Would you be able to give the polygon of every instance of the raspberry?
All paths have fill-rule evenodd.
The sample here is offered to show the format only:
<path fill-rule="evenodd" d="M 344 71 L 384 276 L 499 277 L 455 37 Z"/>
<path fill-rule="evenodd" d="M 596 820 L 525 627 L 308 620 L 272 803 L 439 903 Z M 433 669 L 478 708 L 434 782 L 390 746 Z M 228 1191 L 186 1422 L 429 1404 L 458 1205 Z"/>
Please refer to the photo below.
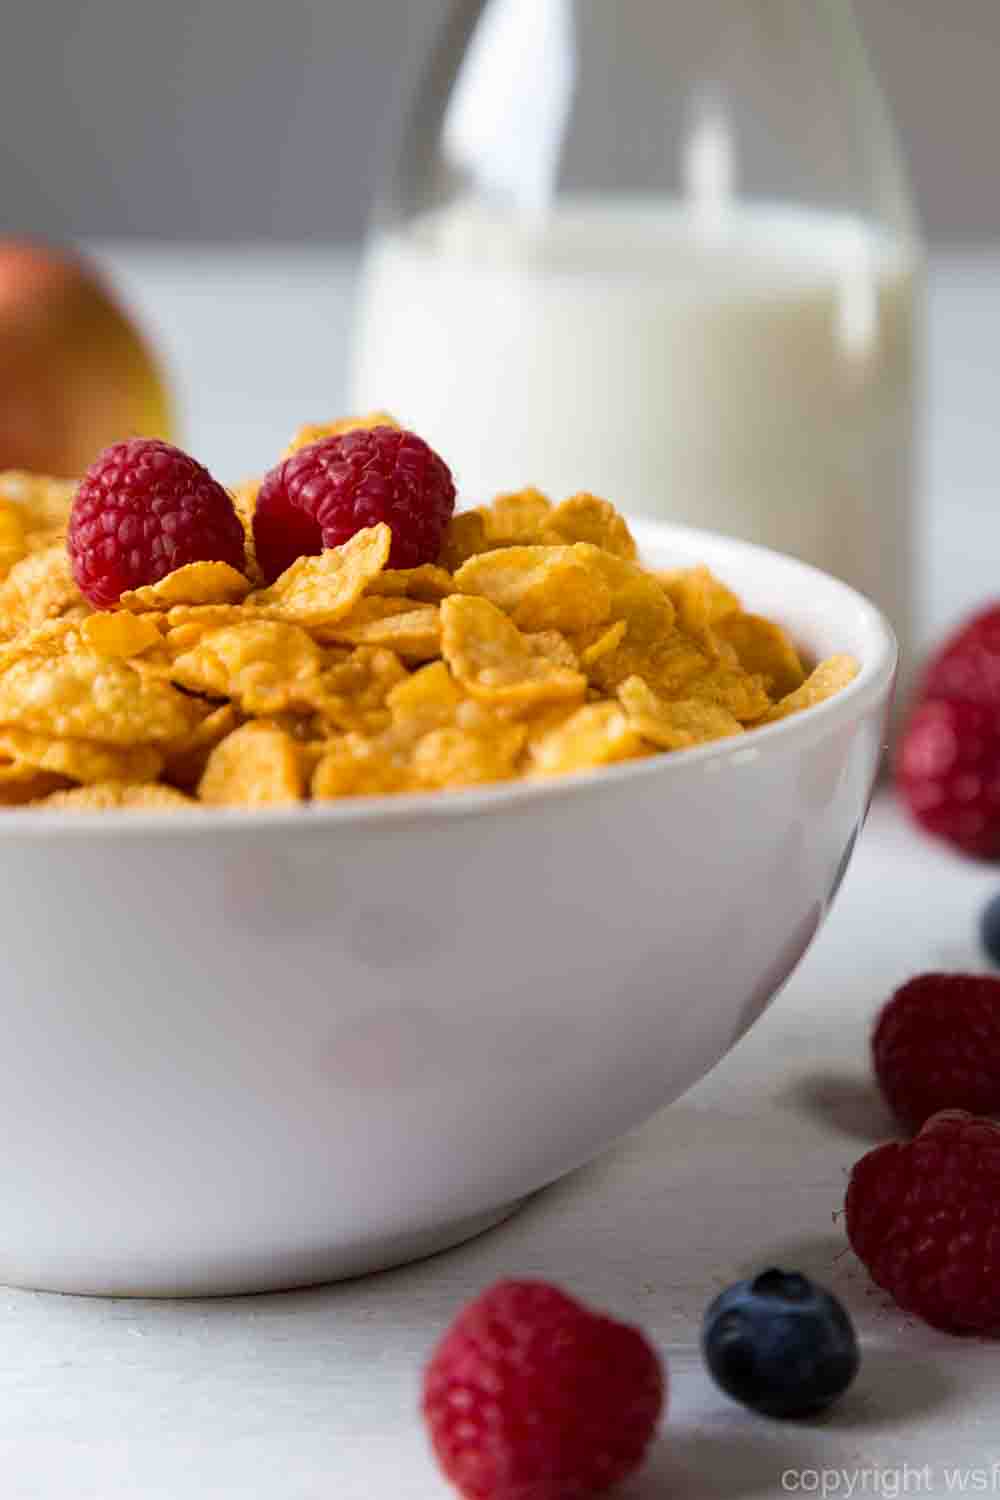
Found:
<path fill-rule="evenodd" d="M 846 1225 L 849 1242 L 875 1282 L 893 1296 L 899 1306 L 938 1328 L 954 1333 L 993 1333 L 1000 1326 L 1000 1126 L 957 1110 L 934 1115 L 911 1142 L 885 1144 L 864 1155 L 852 1170 L 846 1198 Z"/>
<path fill-rule="evenodd" d="M 75 580 L 84 596 L 98 609 L 115 605 L 123 592 L 155 582 L 180 566 L 199 561 L 224 561 L 242 572 L 246 568 L 244 531 L 229 495 L 199 463 L 168 443 L 151 439 L 131 439 L 105 448 L 85 474 L 74 497 L 68 533 L 68 548 Z"/>
<path fill-rule="evenodd" d="M 1000 708 L 1000 605 L 994 605 L 978 613 L 948 639 L 931 661 L 925 673 L 922 688 L 922 697 L 966 701 Z"/>
<path fill-rule="evenodd" d="M 896 992 L 881 1011 L 872 1036 L 872 1053 L 876 1075 L 885 1098 L 899 1119 L 915 1131 L 932 1115 L 945 1109 L 962 1109 L 979 1115 L 1000 1114 L 1000 979 L 993 976 L 931 973 L 916 977 Z"/>
<path fill-rule="evenodd" d="M 1000 708 L 966 700 L 928 699 L 918 705 L 902 735 L 896 765 L 897 786 L 917 824 L 968 854 L 987 859 L 1000 858 Z"/>
<path fill-rule="evenodd" d="M 454 509 L 455 489 L 449 469 L 423 440 L 409 431 L 385 426 L 355 430 L 319 440 L 295 452 L 267 474 L 258 493 L 253 526 L 258 564 L 269 583 L 301 555 L 311 555 L 341 544 L 361 529 L 384 521 L 393 532 L 389 566 L 408 569 L 437 559 L 446 525 Z"/>
<path fill-rule="evenodd" d="M 591 1311 L 555 1287 L 542 1282 L 501 1281 L 466 1307 L 439 1343 L 424 1374 L 423 1410 L 438 1462 L 466 1500 L 572 1500 L 606 1491 L 639 1465 L 654 1433 L 665 1400 L 665 1377 L 657 1355 L 639 1331 Z"/>

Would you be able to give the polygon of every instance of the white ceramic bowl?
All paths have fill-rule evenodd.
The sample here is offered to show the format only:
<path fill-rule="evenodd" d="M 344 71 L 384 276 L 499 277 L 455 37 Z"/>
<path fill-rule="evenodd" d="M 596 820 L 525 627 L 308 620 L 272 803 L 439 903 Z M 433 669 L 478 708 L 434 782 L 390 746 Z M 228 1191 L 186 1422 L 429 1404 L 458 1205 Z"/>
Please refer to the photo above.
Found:
<path fill-rule="evenodd" d="M 659 567 L 706 560 L 753 608 L 780 618 L 809 653 L 854 652 L 861 675 L 836 699 L 745 738 L 552 783 L 419 798 L 375 799 L 292 811 L 62 816 L 26 811 L 0 817 L 0 881 L 5 894 L 0 963 L 4 1044 L 0 1052 L 0 1281 L 37 1288 L 112 1294 L 213 1294 L 290 1286 L 372 1270 L 454 1243 L 498 1220 L 522 1197 L 580 1164 L 698 1080 L 739 1039 L 799 961 L 832 901 L 866 811 L 878 765 L 897 652 L 890 629 L 872 605 L 842 584 L 789 558 L 713 535 L 637 522 L 644 560 Z"/>

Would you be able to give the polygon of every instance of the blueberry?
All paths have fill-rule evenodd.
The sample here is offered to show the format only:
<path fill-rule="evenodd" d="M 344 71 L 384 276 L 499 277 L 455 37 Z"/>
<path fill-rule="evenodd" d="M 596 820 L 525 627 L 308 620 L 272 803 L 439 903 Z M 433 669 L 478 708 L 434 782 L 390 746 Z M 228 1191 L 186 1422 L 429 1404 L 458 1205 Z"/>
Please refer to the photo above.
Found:
<path fill-rule="evenodd" d="M 980 933 L 983 946 L 993 963 L 1000 965 L 1000 892 L 991 898 L 983 910 L 980 920 Z"/>
<path fill-rule="evenodd" d="M 702 1328 L 702 1353 L 715 1382 L 729 1395 L 747 1407 L 773 1417 L 801 1417 L 823 1410 L 845 1391 L 855 1377 L 861 1360 L 852 1321 L 839 1301 L 803 1275 L 772 1268 L 726 1289 L 708 1308 Z"/>

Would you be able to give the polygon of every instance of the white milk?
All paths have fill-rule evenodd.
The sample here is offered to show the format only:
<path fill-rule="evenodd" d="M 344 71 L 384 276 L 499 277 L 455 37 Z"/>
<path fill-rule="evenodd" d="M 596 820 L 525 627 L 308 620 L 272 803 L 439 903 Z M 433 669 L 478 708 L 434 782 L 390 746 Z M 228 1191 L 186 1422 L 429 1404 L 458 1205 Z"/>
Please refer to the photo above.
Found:
<path fill-rule="evenodd" d="M 909 624 L 913 339 L 916 269 L 907 252 L 850 218 L 766 206 L 734 205 L 719 222 L 699 224 L 686 208 L 648 201 L 574 201 L 559 209 L 543 230 L 514 229 L 475 206 L 453 208 L 376 242 L 370 255 L 361 304 L 352 395 L 353 408 L 385 407 L 427 438 L 452 466 L 462 495 L 472 502 L 531 483 L 559 498 L 583 488 L 606 496 L 622 507 L 751 538 L 802 557 L 838 574 L 878 600 L 904 636 Z"/>

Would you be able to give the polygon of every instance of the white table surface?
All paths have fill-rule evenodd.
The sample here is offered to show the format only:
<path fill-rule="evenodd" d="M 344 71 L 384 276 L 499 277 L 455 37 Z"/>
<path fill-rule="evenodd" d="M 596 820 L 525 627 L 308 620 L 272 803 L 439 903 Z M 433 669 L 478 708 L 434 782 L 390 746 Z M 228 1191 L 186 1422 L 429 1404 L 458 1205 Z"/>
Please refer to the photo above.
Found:
<path fill-rule="evenodd" d="M 646 1328 L 666 1352 L 672 1379 L 671 1412 L 649 1466 L 624 1497 L 749 1497 L 816 1492 L 887 1496 L 957 1492 L 1000 1493 L 1000 1349 L 994 1343 L 948 1339 L 902 1316 L 869 1286 L 835 1219 L 853 1160 L 892 1131 L 867 1071 L 867 1029 L 875 1009 L 898 982 L 927 966 L 981 967 L 974 928 L 981 903 L 1000 881 L 915 837 L 886 797 L 879 799 L 830 921 L 798 973 L 759 1025 L 709 1078 L 602 1159 L 539 1196 L 503 1227 L 451 1254 L 363 1281 L 284 1295 L 190 1303 L 102 1301 L 0 1290 L 0 1498 L 27 1500 L 445 1500 L 415 1412 L 421 1363 L 443 1325 L 466 1298 L 501 1275 L 547 1276 Z M 327 253 L 145 251 L 104 251 L 167 351 L 180 385 L 188 446 L 227 480 L 264 467 L 300 421 L 340 412 L 353 262 Z M 924 638 L 997 587 L 996 350 L 1000 342 L 1000 259 L 970 256 L 937 261 L 931 276 Z M 696 1336 L 704 1305 L 727 1282 L 774 1262 L 818 1276 L 844 1297 L 862 1333 L 865 1365 L 853 1391 L 826 1419 L 788 1426 L 750 1417 L 713 1389 L 702 1370 Z"/>

